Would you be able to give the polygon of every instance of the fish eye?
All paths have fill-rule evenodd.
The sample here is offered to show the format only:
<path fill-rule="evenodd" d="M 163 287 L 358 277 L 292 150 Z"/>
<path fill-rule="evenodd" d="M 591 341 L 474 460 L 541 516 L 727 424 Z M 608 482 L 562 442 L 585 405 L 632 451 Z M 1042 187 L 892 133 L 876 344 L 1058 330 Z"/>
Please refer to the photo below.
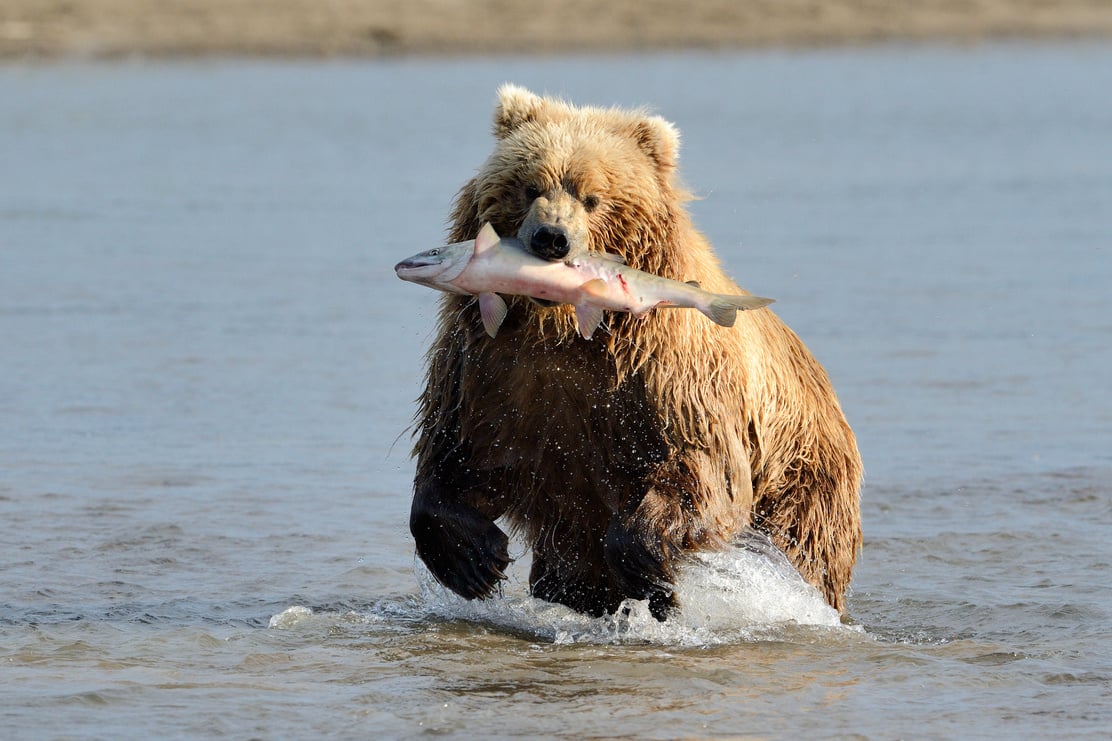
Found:
<path fill-rule="evenodd" d="M 437 256 L 441 253 L 439 248 L 435 248 L 430 250 L 426 253 L 426 254 L 430 256 Z"/>

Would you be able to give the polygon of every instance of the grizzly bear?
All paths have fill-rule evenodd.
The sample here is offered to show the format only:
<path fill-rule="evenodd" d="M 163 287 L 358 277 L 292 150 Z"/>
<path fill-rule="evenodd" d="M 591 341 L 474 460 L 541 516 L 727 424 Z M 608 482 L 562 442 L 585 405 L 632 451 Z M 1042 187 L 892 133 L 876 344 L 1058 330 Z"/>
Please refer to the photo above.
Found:
<path fill-rule="evenodd" d="M 723 328 L 690 309 L 655 310 L 642 317 L 612 312 L 591 341 L 579 336 L 573 307 L 511 297 L 508 317 L 495 338 L 487 336 L 473 296 L 444 295 L 415 422 L 416 475 L 410 525 L 419 555 L 437 581 L 466 598 L 486 598 L 497 592 L 509 562 L 508 538 L 495 522 L 502 517 L 532 550 L 531 594 L 593 616 L 615 612 L 626 598 L 647 599 L 653 615 L 662 620 L 676 607 L 673 584 L 686 553 L 724 547 L 750 526 L 767 534 L 833 607 L 845 612 L 845 594 L 861 541 L 859 498 L 862 467 L 856 443 L 825 372 L 799 338 L 768 308 L 739 313 L 734 327 Z M 612 253 L 635 268 L 679 281 L 693 281 L 714 293 L 744 293 L 724 272 L 710 246 L 691 221 L 684 205 L 690 198 L 676 175 L 679 135 L 669 122 L 641 111 L 579 107 L 507 84 L 498 90 L 492 154 L 455 198 L 449 240 L 472 240 L 486 221 L 500 234 L 517 236 L 536 256 L 558 261 L 586 253 Z"/>

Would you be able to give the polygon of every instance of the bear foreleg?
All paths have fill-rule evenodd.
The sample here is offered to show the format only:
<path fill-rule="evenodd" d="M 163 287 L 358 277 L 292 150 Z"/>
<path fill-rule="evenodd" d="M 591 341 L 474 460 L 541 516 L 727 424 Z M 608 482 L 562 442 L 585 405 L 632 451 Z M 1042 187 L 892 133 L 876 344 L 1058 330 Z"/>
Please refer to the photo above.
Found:
<path fill-rule="evenodd" d="M 492 597 L 505 577 L 505 570 L 511 561 L 508 552 L 508 537 L 491 518 L 459 496 L 454 496 L 438 481 L 425 481 L 416 488 L 411 510 L 410 528 L 416 542 L 417 553 L 439 583 L 468 599 Z"/>

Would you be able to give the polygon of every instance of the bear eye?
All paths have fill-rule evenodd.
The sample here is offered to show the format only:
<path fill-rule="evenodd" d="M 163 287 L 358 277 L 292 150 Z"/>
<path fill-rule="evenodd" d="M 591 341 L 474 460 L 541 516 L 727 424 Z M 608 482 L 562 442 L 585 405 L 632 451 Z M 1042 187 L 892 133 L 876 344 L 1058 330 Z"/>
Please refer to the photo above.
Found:
<path fill-rule="evenodd" d="M 600 200 L 598 196 L 594 195 L 588 195 L 583 200 L 583 207 L 589 212 L 594 211 L 600 204 Z"/>
<path fill-rule="evenodd" d="M 525 195 L 527 200 L 531 201 L 537 199 L 541 194 L 541 190 L 537 187 L 533 185 L 527 185 L 525 188 Z"/>

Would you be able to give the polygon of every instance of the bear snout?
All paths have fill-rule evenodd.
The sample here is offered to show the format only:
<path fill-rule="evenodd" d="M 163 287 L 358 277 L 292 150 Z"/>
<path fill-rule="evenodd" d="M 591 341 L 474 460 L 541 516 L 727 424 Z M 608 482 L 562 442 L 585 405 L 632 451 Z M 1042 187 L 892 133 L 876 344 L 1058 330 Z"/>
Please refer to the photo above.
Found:
<path fill-rule="evenodd" d="M 530 251 L 539 257 L 554 261 L 565 259 L 570 251 L 570 242 L 568 233 L 563 227 L 543 224 L 535 229 L 528 242 Z"/>
<path fill-rule="evenodd" d="M 588 253 L 590 239 L 588 228 L 587 213 L 582 205 L 573 195 L 562 189 L 556 189 L 535 198 L 532 202 L 516 234 L 528 251 L 540 258 L 552 261 L 558 261 Z"/>

